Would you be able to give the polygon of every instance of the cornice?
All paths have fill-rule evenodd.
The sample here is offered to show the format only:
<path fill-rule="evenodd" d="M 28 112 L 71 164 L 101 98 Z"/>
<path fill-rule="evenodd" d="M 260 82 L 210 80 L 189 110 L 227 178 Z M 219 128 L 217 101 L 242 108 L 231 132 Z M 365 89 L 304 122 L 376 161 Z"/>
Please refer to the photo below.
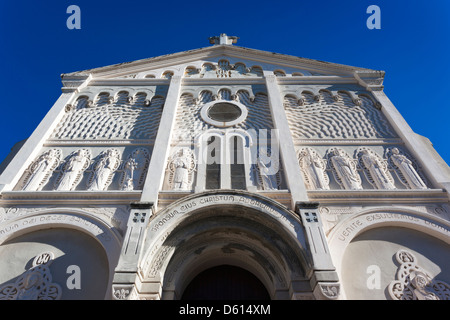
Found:
<path fill-rule="evenodd" d="M 444 203 L 448 202 L 447 193 L 442 189 L 411 190 L 406 190 L 324 190 L 308 191 L 308 196 L 309 200 L 318 202 L 321 204 L 362 204 L 366 205 L 373 204 L 383 204 L 406 203 L 410 204 L 419 203 Z"/>
<path fill-rule="evenodd" d="M 153 139 L 93 139 L 49 139 L 44 143 L 43 147 L 52 147 L 59 146 L 63 147 L 70 146 L 94 146 L 115 145 L 122 146 L 120 145 L 129 146 L 138 146 L 142 145 L 149 146 L 153 145 L 155 140 Z"/>
<path fill-rule="evenodd" d="M 403 144 L 403 141 L 399 138 L 383 138 L 375 139 L 371 138 L 363 139 L 354 139 L 350 138 L 344 139 L 315 139 L 311 138 L 309 139 L 294 139 L 294 145 L 297 147 L 309 145 L 319 145 L 317 146 L 326 145 L 359 145 L 357 146 L 364 145 L 394 145 Z"/>
<path fill-rule="evenodd" d="M 139 191 L 68 191 L 64 192 L 54 191 L 14 191 L 2 192 L 1 197 L 0 204 L 33 204 L 37 205 L 42 204 L 48 205 L 49 204 L 129 204 L 133 202 L 139 201 L 142 191 L 138 190 Z"/>

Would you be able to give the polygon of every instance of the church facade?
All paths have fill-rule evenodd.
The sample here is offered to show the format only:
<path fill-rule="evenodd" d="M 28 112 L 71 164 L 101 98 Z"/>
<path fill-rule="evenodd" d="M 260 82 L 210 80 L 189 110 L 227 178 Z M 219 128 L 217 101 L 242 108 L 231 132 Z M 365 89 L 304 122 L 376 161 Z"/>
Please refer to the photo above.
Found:
<path fill-rule="evenodd" d="M 0 300 L 25 299 L 261 299 L 284 300 L 307 299 L 381 299 L 450 299 L 450 169 L 425 138 L 415 134 L 383 91 L 384 72 L 291 56 L 236 46 L 237 38 L 224 35 L 210 38 L 209 47 L 62 75 L 62 93 L 46 116 L 4 169 L 0 177 Z"/>

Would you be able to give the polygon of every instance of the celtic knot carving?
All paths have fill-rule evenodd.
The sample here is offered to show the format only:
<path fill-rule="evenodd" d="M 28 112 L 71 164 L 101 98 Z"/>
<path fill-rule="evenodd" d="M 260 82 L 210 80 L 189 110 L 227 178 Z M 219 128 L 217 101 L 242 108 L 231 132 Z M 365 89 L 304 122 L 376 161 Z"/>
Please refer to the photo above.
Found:
<path fill-rule="evenodd" d="M 392 281 L 387 288 L 392 299 L 397 300 L 450 300 L 450 286 L 446 283 L 432 278 L 427 271 L 416 264 L 417 259 L 413 254 L 405 250 L 401 250 L 396 253 L 396 261 L 400 264 L 396 276 L 397 280 Z"/>
<path fill-rule="evenodd" d="M 51 252 L 45 252 L 35 257 L 33 261 L 32 267 L 20 276 L 18 278 L 14 283 L 5 285 L 0 288 L 0 300 L 59 300 L 62 293 L 61 287 L 57 284 L 52 282 L 52 278 L 49 266 L 54 258 L 54 254 Z"/>

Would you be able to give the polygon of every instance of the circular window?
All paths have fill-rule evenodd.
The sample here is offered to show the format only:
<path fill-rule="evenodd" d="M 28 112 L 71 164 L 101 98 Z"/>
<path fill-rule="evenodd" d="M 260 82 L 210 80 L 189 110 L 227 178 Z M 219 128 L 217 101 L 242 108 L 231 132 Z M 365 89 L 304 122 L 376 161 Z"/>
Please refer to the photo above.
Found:
<path fill-rule="evenodd" d="M 221 103 L 217 103 L 210 107 L 208 111 L 208 116 L 212 119 L 216 121 L 223 122 L 228 122 L 233 121 L 240 117 L 242 113 L 241 109 L 237 106 L 231 103 L 223 102 Z"/>
<path fill-rule="evenodd" d="M 247 110 L 245 106 L 241 104 L 236 102 L 222 101 L 214 101 L 207 104 L 202 108 L 201 112 L 201 116 L 204 121 L 215 126 L 220 127 L 226 127 L 235 125 L 243 121 L 247 116 Z"/>

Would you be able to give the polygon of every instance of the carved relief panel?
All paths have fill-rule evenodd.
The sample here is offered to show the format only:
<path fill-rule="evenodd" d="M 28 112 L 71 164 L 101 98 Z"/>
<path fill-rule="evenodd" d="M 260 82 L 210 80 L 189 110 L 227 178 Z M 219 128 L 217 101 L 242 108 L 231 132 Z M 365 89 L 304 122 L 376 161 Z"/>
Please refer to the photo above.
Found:
<path fill-rule="evenodd" d="M 84 171 L 88 168 L 91 163 L 91 153 L 89 149 L 81 149 L 74 151 L 66 158 L 64 162 L 61 166 L 60 173 L 56 181 L 54 190 L 65 191 L 74 190 L 82 178 Z"/>
<path fill-rule="evenodd" d="M 395 138 L 397 136 L 374 102 L 366 96 L 360 96 L 357 98 L 352 98 L 349 92 L 341 91 L 334 95 L 326 90 L 321 90 L 316 94 L 310 91 L 303 91 L 299 97 L 290 94 L 284 97 L 284 104 L 291 131 L 294 139 L 360 139 L 386 138 Z"/>
<path fill-rule="evenodd" d="M 64 192 L 77 190 L 98 191 L 112 190 L 133 191 L 142 189 L 145 179 L 150 159 L 150 151 L 146 148 L 141 147 L 133 148 L 121 146 L 110 148 L 100 147 L 78 148 L 66 145 L 59 149 L 54 148 L 44 151 L 28 168 L 17 185 L 15 190 L 32 191 L 57 191 Z"/>
<path fill-rule="evenodd" d="M 61 157 L 61 150 L 57 149 L 50 149 L 41 154 L 28 168 L 25 174 L 26 176 L 21 188 L 22 190 L 27 191 L 38 191 L 42 189 L 48 181 L 51 175 L 58 165 Z"/>
<path fill-rule="evenodd" d="M 194 154 L 190 148 L 180 148 L 175 150 L 170 157 L 166 173 L 168 179 L 169 189 L 177 191 L 187 191 L 192 189 L 192 185 L 194 178 L 194 173 L 196 166 L 196 162 Z"/>
<path fill-rule="evenodd" d="M 306 148 L 301 148 L 298 153 L 298 158 L 300 167 L 302 171 L 305 181 L 309 190 L 329 190 L 329 178 L 326 172 L 327 166 L 327 161 L 321 158 L 320 155 L 313 149 L 308 147 Z"/>
<path fill-rule="evenodd" d="M 402 148 L 381 145 L 368 147 L 348 146 L 336 147 L 322 146 L 318 144 L 313 147 L 305 147 L 297 148 L 297 155 L 300 167 L 308 190 L 333 190 L 337 189 L 350 190 L 364 190 L 373 189 L 386 190 L 409 189 L 428 189 L 427 182 L 420 167 L 410 155 L 406 156 Z"/>
<path fill-rule="evenodd" d="M 155 137 L 157 132 L 162 109 L 165 99 L 163 95 L 154 95 L 149 97 L 150 92 L 137 92 L 134 94 L 124 90 L 112 93 L 110 89 L 96 94 L 90 94 L 93 98 L 86 95 L 82 95 L 78 97 L 73 106 L 67 106 L 65 115 L 55 130 L 50 138 L 51 140 L 68 139 L 91 139 L 95 140 L 108 139 L 151 139 Z"/>

